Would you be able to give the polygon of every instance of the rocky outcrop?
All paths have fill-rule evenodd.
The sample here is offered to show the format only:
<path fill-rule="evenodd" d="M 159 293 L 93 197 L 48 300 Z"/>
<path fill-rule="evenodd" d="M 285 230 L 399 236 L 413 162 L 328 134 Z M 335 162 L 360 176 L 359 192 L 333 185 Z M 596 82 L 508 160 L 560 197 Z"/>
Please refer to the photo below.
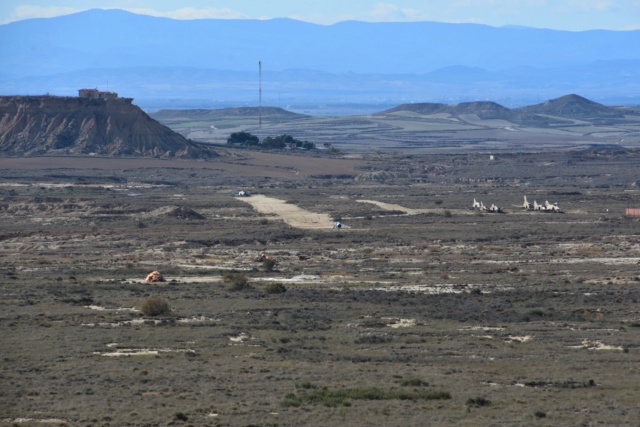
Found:
<path fill-rule="evenodd" d="M 127 98 L 105 99 L 90 99 L 74 97 L 34 96 L 0 96 L 0 155 L 7 156 L 78 155 L 121 156 L 169 158 L 204 158 L 216 156 L 214 152 L 200 147 L 152 119 L 138 107 L 132 104 L 132 99 Z"/>

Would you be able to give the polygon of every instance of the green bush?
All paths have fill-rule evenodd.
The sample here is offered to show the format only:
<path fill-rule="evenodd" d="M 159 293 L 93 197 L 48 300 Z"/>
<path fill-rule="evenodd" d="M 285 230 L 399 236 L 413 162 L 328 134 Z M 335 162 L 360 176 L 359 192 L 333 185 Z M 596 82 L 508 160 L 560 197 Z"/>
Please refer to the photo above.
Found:
<path fill-rule="evenodd" d="M 171 310 L 169 306 L 168 301 L 164 298 L 160 296 L 151 296 L 142 301 L 141 308 L 141 312 L 146 316 L 162 316 L 170 314 Z"/>

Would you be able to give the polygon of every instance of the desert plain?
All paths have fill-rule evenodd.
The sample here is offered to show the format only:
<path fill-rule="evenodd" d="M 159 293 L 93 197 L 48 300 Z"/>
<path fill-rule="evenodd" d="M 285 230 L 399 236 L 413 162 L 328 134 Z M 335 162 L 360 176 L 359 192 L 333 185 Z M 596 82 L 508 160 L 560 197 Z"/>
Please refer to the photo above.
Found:
<path fill-rule="evenodd" d="M 221 156 L 207 161 L 49 157 L 43 158 L 0 158 L 0 367 L 0 426 L 118 426 L 426 426 L 637 426 L 640 419 L 640 222 L 624 214 L 627 207 L 640 207 L 639 152 L 626 149 L 582 149 L 490 155 L 485 153 L 405 154 L 395 152 L 343 154 L 277 153 L 221 148 Z M 140 308 L 151 295 L 167 300 L 171 312 L 147 316 Z M 531 212 L 521 209 L 524 195 L 531 201 L 558 203 L 562 213 Z M 502 215 L 471 210 L 473 199 L 505 208 Z M 166 282 L 144 283 L 149 272 L 160 271 Z M 250 197 L 232 197 L 233 190 L 250 191 Z M 276 263 L 257 262 L 263 254 Z"/>

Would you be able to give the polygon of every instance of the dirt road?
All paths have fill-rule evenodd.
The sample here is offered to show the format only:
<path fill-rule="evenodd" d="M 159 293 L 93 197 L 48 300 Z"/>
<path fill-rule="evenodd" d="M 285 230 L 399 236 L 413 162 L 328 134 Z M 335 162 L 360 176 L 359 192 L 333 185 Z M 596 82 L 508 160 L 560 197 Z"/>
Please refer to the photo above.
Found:
<path fill-rule="evenodd" d="M 373 204 L 383 209 L 391 211 L 400 211 L 404 212 L 408 215 L 416 215 L 426 213 L 431 213 L 440 214 L 445 210 L 441 208 L 421 209 L 414 209 L 405 207 L 400 205 L 381 202 L 373 200 L 368 200 L 360 199 L 356 202 Z M 453 210 L 450 210 L 452 213 L 464 215 L 468 215 L 473 213 L 473 211 L 462 209 L 457 209 Z"/>
<path fill-rule="evenodd" d="M 275 215 L 291 226 L 304 229 L 332 229 L 333 225 L 332 220 L 327 214 L 314 213 L 300 208 L 294 204 L 291 204 L 284 200 L 269 197 L 262 195 L 255 195 L 253 196 L 239 199 L 252 205 L 255 210 L 263 214 Z"/>

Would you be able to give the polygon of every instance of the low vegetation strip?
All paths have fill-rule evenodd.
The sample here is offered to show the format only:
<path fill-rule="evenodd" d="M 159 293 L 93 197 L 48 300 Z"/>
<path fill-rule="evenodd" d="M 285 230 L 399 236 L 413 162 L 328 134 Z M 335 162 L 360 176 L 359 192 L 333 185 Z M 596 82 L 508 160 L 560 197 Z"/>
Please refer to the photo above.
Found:
<path fill-rule="evenodd" d="M 270 215 L 275 215 L 291 226 L 304 229 L 331 229 L 333 225 L 330 217 L 326 214 L 315 213 L 301 208 L 284 200 L 269 197 L 262 195 L 253 195 L 255 196 L 237 199 L 251 204 L 254 209 L 260 213 Z"/>
<path fill-rule="evenodd" d="M 306 404 L 322 404 L 330 407 L 341 406 L 350 406 L 349 400 L 408 400 L 412 401 L 423 400 L 434 400 L 451 399 L 451 393 L 443 391 L 429 391 L 425 390 L 415 391 L 393 390 L 384 390 L 373 387 L 371 388 L 358 388 L 331 390 L 326 388 L 318 389 L 313 389 L 298 394 L 292 393 L 287 394 L 283 402 L 283 406 L 291 406 L 296 407 Z"/>

